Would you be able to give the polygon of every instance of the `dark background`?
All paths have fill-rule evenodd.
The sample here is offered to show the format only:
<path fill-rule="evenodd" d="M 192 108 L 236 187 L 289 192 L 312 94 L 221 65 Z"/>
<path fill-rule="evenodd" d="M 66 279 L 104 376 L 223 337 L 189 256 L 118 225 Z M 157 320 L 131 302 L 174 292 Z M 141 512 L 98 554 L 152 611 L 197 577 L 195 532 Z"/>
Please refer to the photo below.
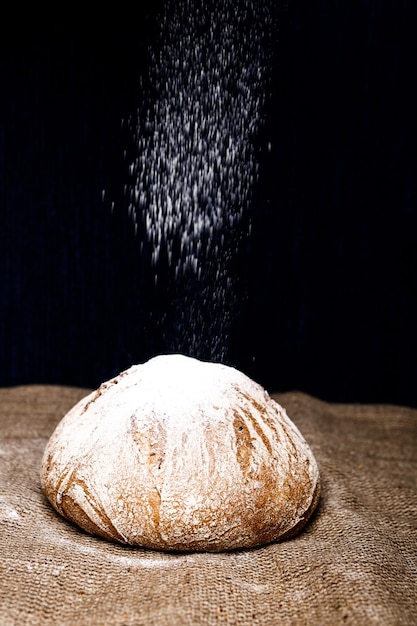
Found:
<path fill-rule="evenodd" d="M 274 4 L 279 27 L 275 35 L 271 91 L 258 141 L 259 178 L 248 211 L 253 229 L 234 265 L 241 299 L 230 332 L 227 360 L 273 392 L 298 389 L 329 401 L 397 403 L 417 407 L 416 263 L 417 185 L 415 11 L 411 2 L 366 1 L 350 2 L 291 0 Z M 0 211 L 0 386 L 40 383 L 93 387 L 127 367 L 169 349 L 157 319 L 167 302 L 152 290 L 123 198 L 126 170 L 123 153 L 129 140 L 120 122 L 135 111 L 140 98 L 139 75 L 147 75 L 148 51 L 159 31 L 157 16 L 163 2 L 156 2 L 141 15 L 110 11 L 93 14 L 15 15 L 4 16 L 1 42 Z M 109 198 L 116 200 L 116 210 L 111 212 Z"/>

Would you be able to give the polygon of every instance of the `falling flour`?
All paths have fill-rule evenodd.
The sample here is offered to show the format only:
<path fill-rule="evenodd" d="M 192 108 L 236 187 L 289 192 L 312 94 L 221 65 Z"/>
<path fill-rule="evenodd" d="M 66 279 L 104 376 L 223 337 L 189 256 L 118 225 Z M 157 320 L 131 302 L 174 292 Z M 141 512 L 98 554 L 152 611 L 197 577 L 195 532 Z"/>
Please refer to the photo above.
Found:
<path fill-rule="evenodd" d="M 258 173 L 255 140 L 261 123 L 267 90 L 273 20 L 268 2 L 249 0 L 210 2 L 186 0 L 167 0 L 162 18 L 159 46 L 152 52 L 144 107 L 129 122 L 135 145 L 134 159 L 129 163 L 128 207 L 142 246 L 143 263 L 149 262 L 156 287 L 163 290 L 165 282 L 171 291 L 169 308 L 159 323 L 170 321 L 164 331 L 166 350 L 183 352 L 195 357 L 224 361 L 227 355 L 230 326 L 239 303 L 231 265 L 247 232 L 242 232 L 242 218 L 247 209 Z"/>

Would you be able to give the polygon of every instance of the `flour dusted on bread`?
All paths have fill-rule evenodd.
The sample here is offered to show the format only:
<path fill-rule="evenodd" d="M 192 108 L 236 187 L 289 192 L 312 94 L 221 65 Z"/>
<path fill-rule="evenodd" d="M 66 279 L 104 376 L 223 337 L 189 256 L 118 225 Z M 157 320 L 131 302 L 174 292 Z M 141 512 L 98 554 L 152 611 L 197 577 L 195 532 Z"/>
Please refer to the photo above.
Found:
<path fill-rule="evenodd" d="M 185 551 L 190 550 L 218 551 L 257 546 L 290 536 L 301 529 L 315 508 L 319 497 L 319 473 L 317 463 L 306 441 L 281 406 L 274 401 L 262 387 L 237 369 L 218 363 L 202 361 L 179 354 L 156 356 L 144 364 L 135 365 L 106 382 L 75 405 L 62 419 L 46 446 L 41 467 L 41 485 L 48 499 L 59 513 L 89 533 L 117 542 L 156 549 Z"/>

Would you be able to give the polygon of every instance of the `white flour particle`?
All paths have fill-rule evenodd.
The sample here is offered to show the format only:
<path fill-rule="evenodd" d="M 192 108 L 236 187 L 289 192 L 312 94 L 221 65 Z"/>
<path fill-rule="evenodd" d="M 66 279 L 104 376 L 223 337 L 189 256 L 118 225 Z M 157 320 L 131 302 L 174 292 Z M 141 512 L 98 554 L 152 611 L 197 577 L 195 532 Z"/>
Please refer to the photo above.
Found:
<path fill-rule="evenodd" d="M 157 284 L 159 275 L 175 283 L 174 320 L 175 328 L 166 349 L 185 352 L 197 357 L 224 361 L 231 321 L 238 303 L 230 275 L 230 263 L 247 233 L 241 233 L 242 218 L 247 208 L 258 172 L 254 143 L 262 119 L 270 61 L 270 47 L 273 24 L 270 2 L 249 0 L 211 2 L 184 0 L 167 0 L 162 18 L 158 50 L 151 50 L 150 86 L 145 105 L 130 122 L 137 154 L 129 165 L 130 183 L 125 189 L 136 230 L 144 240 L 142 263 L 150 262 Z M 191 290 L 194 294 L 194 304 L 184 302 Z"/>

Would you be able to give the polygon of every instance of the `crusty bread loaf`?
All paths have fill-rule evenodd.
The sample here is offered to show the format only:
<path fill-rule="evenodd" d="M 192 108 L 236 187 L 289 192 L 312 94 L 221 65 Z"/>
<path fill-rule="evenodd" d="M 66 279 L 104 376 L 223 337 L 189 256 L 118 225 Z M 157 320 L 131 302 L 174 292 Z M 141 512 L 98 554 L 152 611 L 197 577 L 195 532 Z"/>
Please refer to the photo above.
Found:
<path fill-rule="evenodd" d="M 301 529 L 315 508 L 319 497 L 319 473 L 316 461 L 308 445 L 283 408 L 275 402 L 261 386 L 236 369 L 219 363 L 205 362 L 178 354 L 158 356 L 143 364 L 133 366 L 102 385 L 73 407 L 61 421 L 46 446 L 41 469 L 41 483 L 46 496 L 58 512 L 89 533 L 122 543 L 164 550 L 196 550 L 217 551 L 257 546 L 287 537 Z"/>

